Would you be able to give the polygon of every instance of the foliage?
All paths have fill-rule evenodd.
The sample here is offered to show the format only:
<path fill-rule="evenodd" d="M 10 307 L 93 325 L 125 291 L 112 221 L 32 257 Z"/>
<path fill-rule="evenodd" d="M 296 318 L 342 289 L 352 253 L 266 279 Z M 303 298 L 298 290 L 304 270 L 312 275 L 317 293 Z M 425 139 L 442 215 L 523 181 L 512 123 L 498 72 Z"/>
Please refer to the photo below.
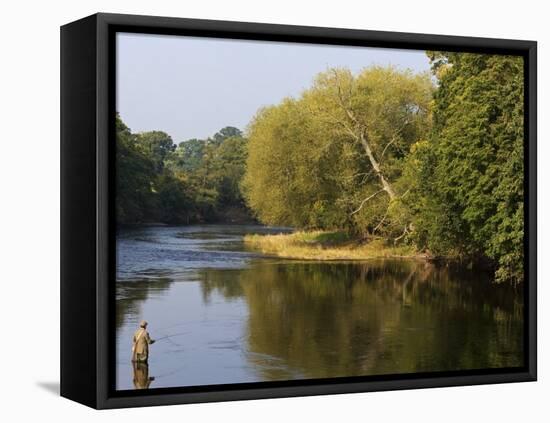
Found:
<path fill-rule="evenodd" d="M 217 220 L 227 210 L 233 208 L 243 209 L 242 215 L 246 216 L 239 186 L 243 175 L 246 155 L 246 140 L 238 128 L 226 127 L 216 133 L 212 139 L 200 140 L 194 139 L 183 142 L 176 146 L 169 135 L 160 131 L 155 131 L 133 134 L 117 115 L 117 221 L 122 224 L 151 222 L 182 223 Z"/>
<path fill-rule="evenodd" d="M 136 136 L 131 133 L 129 128 L 124 124 L 117 114 L 116 121 L 116 134 L 117 138 L 116 159 L 117 164 L 116 191 L 116 209 L 117 221 L 122 222 L 140 222 L 146 219 L 147 210 L 151 209 L 154 203 L 151 183 L 154 177 L 154 164 L 146 154 L 144 150 L 137 142 Z"/>
<path fill-rule="evenodd" d="M 156 173 L 162 173 L 164 167 L 164 163 L 168 156 L 175 150 L 175 146 L 170 136 L 164 132 L 160 131 L 152 131 L 136 134 L 136 140 L 137 142 L 148 157 L 153 162 L 154 168 Z"/>
<path fill-rule="evenodd" d="M 417 162 L 417 199 L 420 206 L 415 210 L 416 222 L 416 239 L 419 246 L 428 248 L 437 254 L 457 254 L 475 261 L 490 259 L 497 264 L 496 279 L 521 281 L 523 277 L 523 103 L 523 60 L 519 57 L 457 53 L 430 53 L 433 69 L 439 77 L 439 87 L 434 96 L 433 113 L 434 126 L 429 145 L 419 146 L 414 155 Z"/>
<path fill-rule="evenodd" d="M 429 52 L 435 86 L 429 76 L 390 68 L 371 67 L 355 75 L 345 69 L 331 69 L 318 75 L 312 86 L 296 99 L 288 98 L 279 104 L 261 109 L 250 123 L 248 160 L 242 186 L 248 205 L 261 222 L 306 229 L 343 230 L 366 239 L 378 238 L 409 244 L 432 255 L 459 258 L 466 261 L 494 265 L 497 280 L 521 281 L 523 276 L 523 63 L 520 57 L 474 54 Z"/>
<path fill-rule="evenodd" d="M 314 233 L 308 244 L 303 232 L 284 238 L 250 238 L 248 242 L 275 253 L 307 258 L 318 257 L 319 247 L 327 258 L 373 254 L 373 248 L 382 251 L 404 251 L 408 255 L 419 252 L 493 266 L 497 280 L 522 281 L 523 277 L 524 208 L 523 203 L 523 128 L 524 122 L 523 63 L 520 57 L 481 54 L 428 52 L 432 66 L 432 76 L 390 67 L 369 67 L 356 74 L 346 69 L 330 69 L 316 76 L 312 85 L 297 98 L 286 98 L 281 103 L 260 109 L 249 124 L 246 136 L 237 128 L 225 127 L 208 139 L 192 139 L 175 145 L 169 135 L 160 131 L 133 134 L 117 115 L 117 218 L 120 223 L 160 222 L 179 223 L 223 220 L 236 210 L 242 215 L 251 214 L 265 224 L 289 226 Z M 333 234 L 342 234 L 344 242 L 336 242 Z M 349 240 L 360 243 L 352 247 L 342 245 Z M 328 253 L 327 239 L 335 243 Z"/>
<path fill-rule="evenodd" d="M 249 153 L 243 187 L 248 204 L 262 222 L 273 224 L 282 224 L 305 228 L 344 228 L 349 231 L 367 236 L 375 233 L 387 236 L 398 236 L 408 224 L 400 215 L 399 198 L 404 192 L 399 191 L 402 163 L 410 145 L 425 135 L 429 126 L 427 110 L 431 97 L 432 85 L 428 75 L 418 75 L 392 68 L 371 67 L 354 76 L 347 69 L 331 69 L 317 76 L 312 87 L 298 99 L 287 99 L 279 105 L 261 110 L 251 123 L 249 130 Z"/>

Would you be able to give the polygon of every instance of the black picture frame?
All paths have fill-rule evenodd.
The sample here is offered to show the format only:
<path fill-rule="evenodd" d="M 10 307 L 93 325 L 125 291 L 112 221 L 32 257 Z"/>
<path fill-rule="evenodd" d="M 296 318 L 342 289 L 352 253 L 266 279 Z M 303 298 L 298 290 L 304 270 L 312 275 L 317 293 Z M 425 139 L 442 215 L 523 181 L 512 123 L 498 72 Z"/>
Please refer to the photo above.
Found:
<path fill-rule="evenodd" d="M 535 41 L 525 41 L 313 27 L 203 20 L 98 13 L 61 27 L 61 395 L 96 409 L 328 394 L 529 381 L 537 379 L 536 193 L 536 173 L 537 125 L 536 121 L 537 45 Z M 114 178 L 115 54 L 115 36 L 116 32 L 135 32 L 151 34 L 190 35 L 205 37 L 339 45 L 523 55 L 525 70 L 525 243 L 525 331 L 525 366 L 521 368 L 428 373 L 220 385 L 179 388 L 160 388 L 142 391 L 114 391 L 112 382 L 114 375 L 114 311 L 115 243 L 113 182 Z"/>

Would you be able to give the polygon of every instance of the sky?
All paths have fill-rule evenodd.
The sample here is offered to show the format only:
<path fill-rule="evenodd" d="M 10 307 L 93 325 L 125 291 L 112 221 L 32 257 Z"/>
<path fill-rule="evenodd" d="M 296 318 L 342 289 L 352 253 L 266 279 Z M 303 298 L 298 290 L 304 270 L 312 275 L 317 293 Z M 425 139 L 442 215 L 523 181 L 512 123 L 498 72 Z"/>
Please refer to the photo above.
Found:
<path fill-rule="evenodd" d="M 117 37 L 117 109 L 122 119 L 133 132 L 160 130 L 169 134 L 176 143 L 193 138 L 205 139 L 224 127 L 234 126 L 244 130 L 259 108 L 278 103 L 287 96 L 297 97 L 311 85 L 315 75 L 332 67 L 346 67 L 355 73 L 371 65 L 393 65 L 402 69 L 408 68 L 416 72 L 429 71 L 428 58 L 423 51 L 256 41 L 234 40 L 179 36 L 119 33 Z"/>

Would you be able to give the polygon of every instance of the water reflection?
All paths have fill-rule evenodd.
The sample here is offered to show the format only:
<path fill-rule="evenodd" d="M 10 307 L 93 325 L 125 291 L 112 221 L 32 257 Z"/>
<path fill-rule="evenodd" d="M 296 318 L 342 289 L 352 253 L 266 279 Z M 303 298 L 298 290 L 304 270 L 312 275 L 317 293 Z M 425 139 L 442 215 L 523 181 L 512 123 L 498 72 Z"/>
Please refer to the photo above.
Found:
<path fill-rule="evenodd" d="M 138 389 L 279 380 L 523 366 L 523 300 L 521 288 L 493 284 L 490 275 L 430 264 L 422 261 L 389 260 L 362 262 L 304 262 L 267 258 L 245 251 L 239 237 L 244 233 L 273 229 L 233 226 L 226 233 L 223 227 L 133 228 L 120 234 L 118 245 L 119 268 L 116 288 L 117 366 L 117 389 Z M 160 341 L 153 346 L 148 367 L 134 365 L 130 362 L 132 337 L 137 323 L 143 319 L 149 321 L 152 336 Z"/>
<path fill-rule="evenodd" d="M 218 270 L 205 270 L 202 274 L 205 294 L 217 287 L 224 296 L 231 298 L 242 292 L 248 305 L 249 315 L 247 326 L 248 358 L 259 371 L 263 380 L 281 380 L 298 374 L 311 378 L 518 366 L 522 366 L 522 294 L 509 286 L 498 286 L 488 283 L 488 275 L 470 272 L 462 272 L 421 262 L 387 261 L 362 264 L 293 263 L 275 264 L 258 264 L 238 273 L 238 278 Z"/>
<path fill-rule="evenodd" d="M 145 362 L 133 362 L 133 383 L 135 389 L 147 389 L 150 387 L 151 383 L 155 378 L 149 376 L 149 365 Z"/>
<path fill-rule="evenodd" d="M 116 289 L 116 325 L 117 329 L 121 328 L 124 323 L 136 323 L 140 320 L 136 317 L 141 315 L 140 305 L 153 295 L 159 295 L 168 290 L 173 281 L 168 278 L 161 277 L 156 278 L 118 281 Z"/>

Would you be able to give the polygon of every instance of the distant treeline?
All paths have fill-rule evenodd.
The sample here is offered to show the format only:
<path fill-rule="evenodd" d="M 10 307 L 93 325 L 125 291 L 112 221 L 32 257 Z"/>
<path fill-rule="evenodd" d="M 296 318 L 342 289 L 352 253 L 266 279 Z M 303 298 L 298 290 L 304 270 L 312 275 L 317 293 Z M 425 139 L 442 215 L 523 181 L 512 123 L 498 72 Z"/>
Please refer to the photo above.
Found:
<path fill-rule="evenodd" d="M 133 134 L 118 115 L 116 119 L 117 139 L 117 197 L 116 206 L 118 223 L 126 224 L 159 222 L 168 223 L 185 223 L 208 222 L 231 219 L 247 219 L 247 214 L 239 184 L 244 173 L 247 147 L 247 142 L 239 129 L 232 127 L 223 128 L 211 138 L 203 140 L 192 139 L 176 145 L 168 134 L 160 131 L 145 132 Z"/>
<path fill-rule="evenodd" d="M 433 73 L 417 74 L 391 67 L 370 67 L 355 75 L 346 69 L 330 69 L 318 75 L 312 86 L 298 98 L 286 98 L 280 104 L 260 109 L 247 128 L 246 139 L 236 128 L 225 128 L 209 140 L 191 140 L 175 145 L 167 134 L 160 132 L 132 134 L 118 118 L 118 213 L 121 222 L 157 221 L 186 222 L 216 219 L 226 207 L 248 208 L 254 217 L 266 224 L 286 225 L 302 229 L 339 229 L 365 240 L 380 238 L 392 243 L 407 243 L 433 256 L 458 258 L 471 263 L 482 262 L 494 265 L 497 280 L 523 281 L 523 63 L 521 57 L 460 53 L 428 52 Z"/>

